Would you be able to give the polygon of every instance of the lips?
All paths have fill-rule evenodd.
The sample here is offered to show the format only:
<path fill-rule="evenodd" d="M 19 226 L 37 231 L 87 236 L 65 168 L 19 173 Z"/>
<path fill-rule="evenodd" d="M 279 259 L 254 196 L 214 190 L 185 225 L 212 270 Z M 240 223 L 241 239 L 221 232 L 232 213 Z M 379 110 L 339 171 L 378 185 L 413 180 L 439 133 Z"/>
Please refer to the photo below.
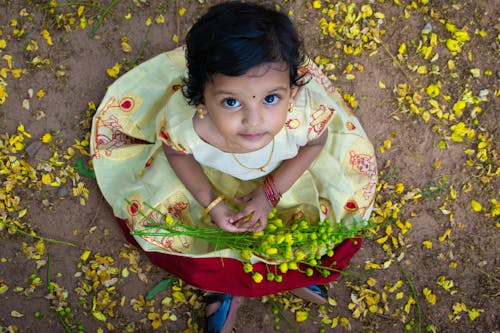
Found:
<path fill-rule="evenodd" d="M 253 141 L 262 139 L 265 135 L 265 133 L 256 133 L 252 134 L 240 134 L 238 135 L 247 140 Z"/>

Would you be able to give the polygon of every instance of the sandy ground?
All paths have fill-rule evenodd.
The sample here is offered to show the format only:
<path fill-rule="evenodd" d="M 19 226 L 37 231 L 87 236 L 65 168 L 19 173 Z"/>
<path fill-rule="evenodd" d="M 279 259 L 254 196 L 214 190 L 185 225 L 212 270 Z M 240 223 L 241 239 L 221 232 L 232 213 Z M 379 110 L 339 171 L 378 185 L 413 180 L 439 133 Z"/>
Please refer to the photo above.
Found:
<path fill-rule="evenodd" d="M 291 11 L 311 57 L 323 67 L 348 100 L 376 147 L 381 179 L 374 218 L 381 227 L 367 239 L 342 278 L 330 286 L 330 304 L 322 307 L 304 303 L 288 294 L 249 300 L 242 306 L 234 332 L 318 332 L 322 331 L 385 332 L 499 332 L 498 203 L 498 165 L 499 13 L 496 1 L 355 1 L 349 17 L 347 2 L 339 2 L 337 15 L 328 16 L 328 1 L 290 1 L 277 1 L 286 12 Z M 88 169 L 85 141 L 90 131 L 90 119 L 113 78 L 106 72 L 119 62 L 119 76 L 134 65 L 181 43 L 189 26 L 213 1 L 165 1 L 145 0 L 99 1 L 70 5 L 58 1 L 52 10 L 48 1 L 0 0 L 0 128 L 2 135 L 0 214 L 1 253 L 0 258 L 0 332 L 150 332 L 157 323 L 159 332 L 197 332 L 203 325 L 203 300 L 199 291 L 178 281 L 147 302 L 143 297 L 159 282 L 170 276 L 152 265 L 141 252 L 127 244 Z M 321 18 L 346 29 L 330 36 L 321 33 Z M 13 148 L 22 123 L 27 133 L 18 151 Z M 307 320 L 299 323 L 295 321 L 297 310 L 310 312 Z M 448 39 L 460 40 L 461 50 L 445 46 Z M 363 46 L 359 55 L 345 53 L 348 46 Z M 466 31 L 471 40 L 466 40 L 457 32 Z M 64 157 L 72 146 L 76 155 Z M 351 21 L 361 24 L 358 34 Z M 435 42 L 423 29 L 436 34 Z M 361 5 L 369 3 L 373 13 Z M 30 179 L 28 170 L 37 170 Z"/>

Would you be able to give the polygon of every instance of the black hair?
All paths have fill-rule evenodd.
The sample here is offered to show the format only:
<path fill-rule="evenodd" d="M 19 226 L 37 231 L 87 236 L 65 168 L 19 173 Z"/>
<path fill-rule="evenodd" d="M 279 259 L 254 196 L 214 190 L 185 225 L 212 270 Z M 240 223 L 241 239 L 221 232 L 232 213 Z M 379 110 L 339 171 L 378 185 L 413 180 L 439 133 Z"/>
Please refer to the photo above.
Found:
<path fill-rule="evenodd" d="M 230 76 L 237 76 L 242 75 L 252 68 L 263 63 L 279 62 L 287 65 L 289 71 L 291 84 L 299 85 L 300 76 L 297 71 L 298 67 L 303 64 L 305 58 L 302 52 L 302 45 L 297 32 L 288 16 L 278 11 L 255 4 L 236 1 L 231 1 L 212 6 L 192 27 L 186 37 L 186 53 L 188 76 L 183 92 L 190 105 L 197 105 L 204 102 L 203 95 L 206 83 L 210 81 L 213 74 L 218 73 Z"/>

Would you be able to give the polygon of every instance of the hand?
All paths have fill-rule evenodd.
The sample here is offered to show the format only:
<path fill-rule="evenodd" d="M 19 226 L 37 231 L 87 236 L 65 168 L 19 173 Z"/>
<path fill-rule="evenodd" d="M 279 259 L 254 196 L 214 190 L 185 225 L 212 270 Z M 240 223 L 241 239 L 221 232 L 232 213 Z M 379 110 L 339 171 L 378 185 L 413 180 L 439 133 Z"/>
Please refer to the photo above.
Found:
<path fill-rule="evenodd" d="M 218 227 L 223 230 L 231 232 L 243 232 L 248 230 L 242 228 L 237 224 L 230 221 L 234 221 L 235 212 L 228 207 L 223 201 L 214 207 L 210 212 L 210 216 L 214 224 Z"/>
<path fill-rule="evenodd" d="M 267 225 L 268 215 L 273 207 L 267 198 L 264 191 L 263 186 L 259 186 L 253 191 L 243 197 L 234 199 L 235 203 L 244 205 L 244 208 L 233 216 L 234 217 L 228 221 L 233 223 L 246 231 L 256 232 L 264 230 Z"/>

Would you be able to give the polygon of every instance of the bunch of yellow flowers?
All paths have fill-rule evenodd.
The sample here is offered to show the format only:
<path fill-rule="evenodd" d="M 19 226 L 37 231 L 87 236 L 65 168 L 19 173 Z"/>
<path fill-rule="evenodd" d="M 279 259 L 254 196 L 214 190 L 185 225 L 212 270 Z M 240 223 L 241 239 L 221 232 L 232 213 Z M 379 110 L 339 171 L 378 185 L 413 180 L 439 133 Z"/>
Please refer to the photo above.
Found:
<path fill-rule="evenodd" d="M 162 223 L 152 221 L 146 214 L 140 213 L 149 222 L 140 230 L 135 230 L 133 234 L 143 236 L 186 236 L 201 239 L 216 245 L 218 249 L 229 248 L 239 252 L 243 262 L 243 270 L 252 275 L 253 280 L 257 283 L 262 282 L 264 277 L 258 272 L 253 272 L 252 257 L 256 256 L 269 263 L 276 264 L 279 269 L 274 272 L 268 271 L 266 280 L 280 282 L 283 274 L 290 270 L 298 270 L 309 276 L 314 275 L 314 269 L 318 270 L 323 276 L 329 276 L 332 268 L 321 266 L 321 258 L 325 255 L 334 256 L 334 247 L 346 239 L 360 236 L 363 232 L 370 228 L 370 224 L 364 221 L 350 223 L 349 226 L 339 223 L 333 224 L 327 219 L 320 221 L 309 221 L 304 217 L 297 217 L 285 223 L 277 214 L 276 209 L 272 209 L 268 217 L 268 222 L 265 230 L 254 233 L 249 232 L 239 233 L 233 233 L 213 227 L 198 227 L 186 225 L 175 219 L 169 214 L 163 214 Z M 154 210 L 158 214 L 162 214 L 151 206 L 145 205 L 149 208 Z M 306 270 L 301 270 L 300 266 L 307 266 Z"/>

